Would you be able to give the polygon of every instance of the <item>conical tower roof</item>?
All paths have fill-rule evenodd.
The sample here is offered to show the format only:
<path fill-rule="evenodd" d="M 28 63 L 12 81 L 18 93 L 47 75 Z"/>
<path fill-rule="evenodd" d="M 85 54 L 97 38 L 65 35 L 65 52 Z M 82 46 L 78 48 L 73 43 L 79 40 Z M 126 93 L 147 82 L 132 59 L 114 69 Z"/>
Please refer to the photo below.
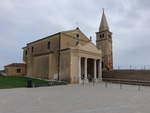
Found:
<path fill-rule="evenodd" d="M 103 11 L 103 12 L 100 25 L 99 30 L 100 31 L 110 30 L 109 29 L 109 28 L 106 17 L 104 12 L 104 8 Z"/>

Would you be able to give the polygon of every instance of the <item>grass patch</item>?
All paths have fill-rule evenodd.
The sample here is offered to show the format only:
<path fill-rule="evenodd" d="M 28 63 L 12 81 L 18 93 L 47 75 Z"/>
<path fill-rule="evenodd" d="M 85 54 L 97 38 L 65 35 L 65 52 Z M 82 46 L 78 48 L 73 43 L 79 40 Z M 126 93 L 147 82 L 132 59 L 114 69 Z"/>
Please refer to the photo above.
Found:
<path fill-rule="evenodd" d="M 0 89 L 11 88 L 17 88 L 26 87 L 27 86 L 27 82 L 28 80 L 32 80 L 34 82 L 32 83 L 39 84 L 48 84 L 48 81 L 36 79 L 32 78 L 24 77 L 8 76 L 1 76 L 0 74 Z"/>

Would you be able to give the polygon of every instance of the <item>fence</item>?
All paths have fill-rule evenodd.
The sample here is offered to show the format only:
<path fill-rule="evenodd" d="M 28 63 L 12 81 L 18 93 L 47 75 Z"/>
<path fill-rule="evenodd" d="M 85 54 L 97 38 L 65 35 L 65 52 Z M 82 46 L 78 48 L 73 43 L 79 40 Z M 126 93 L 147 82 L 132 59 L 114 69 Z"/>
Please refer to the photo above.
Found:
<path fill-rule="evenodd" d="M 67 85 L 69 83 L 65 81 L 50 81 L 47 83 L 35 83 L 31 80 L 28 80 L 27 82 L 27 86 L 28 88 L 37 87 L 51 86 L 62 85 Z"/>
<path fill-rule="evenodd" d="M 130 85 L 137 85 L 138 90 L 140 91 L 141 90 L 141 86 L 150 86 L 150 81 L 144 80 L 135 80 L 123 79 L 119 79 L 107 78 L 103 78 L 104 84 L 105 82 L 105 87 L 107 88 L 109 83 L 116 83 L 120 84 L 120 89 L 124 88 L 123 87 L 123 85 L 127 84 Z"/>
<path fill-rule="evenodd" d="M 133 70 L 150 70 L 150 65 L 142 65 L 144 66 L 137 65 L 133 65 L 125 66 L 118 65 L 114 66 L 114 69 L 125 69 L 130 70 L 128 69 Z"/>
<path fill-rule="evenodd" d="M 107 78 L 103 78 L 103 81 L 106 82 L 113 82 L 123 84 L 130 84 L 139 85 L 143 85 L 150 86 L 150 81 L 146 80 L 138 80 L 124 79 L 119 79 Z"/>
<path fill-rule="evenodd" d="M 103 81 L 97 82 L 93 80 L 93 81 L 86 83 L 83 81 L 81 85 L 84 87 L 89 85 L 90 86 L 94 87 L 98 84 L 103 84 L 105 88 L 107 88 L 111 86 L 111 84 L 119 84 L 117 85 L 121 88 L 119 89 L 124 89 L 122 88 L 126 85 L 133 85 L 137 86 L 138 91 L 140 91 L 143 85 L 144 86 L 150 86 L 150 81 L 142 80 L 135 80 L 123 79 L 119 79 L 107 78 L 103 78 Z"/>

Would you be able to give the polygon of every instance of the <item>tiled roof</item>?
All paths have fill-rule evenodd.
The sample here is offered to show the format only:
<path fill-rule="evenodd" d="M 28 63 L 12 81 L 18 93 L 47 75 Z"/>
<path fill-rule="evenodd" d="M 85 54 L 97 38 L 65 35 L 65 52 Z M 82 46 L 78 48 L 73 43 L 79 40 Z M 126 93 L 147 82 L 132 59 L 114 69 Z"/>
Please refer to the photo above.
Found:
<path fill-rule="evenodd" d="M 25 67 L 27 65 L 23 63 L 11 63 L 13 64 L 9 64 L 4 67 Z"/>

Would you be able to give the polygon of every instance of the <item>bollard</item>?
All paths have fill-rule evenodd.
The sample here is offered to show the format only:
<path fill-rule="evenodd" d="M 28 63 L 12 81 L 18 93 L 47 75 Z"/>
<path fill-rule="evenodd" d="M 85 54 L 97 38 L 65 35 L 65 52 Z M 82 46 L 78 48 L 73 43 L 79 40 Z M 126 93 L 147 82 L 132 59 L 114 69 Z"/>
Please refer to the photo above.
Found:
<path fill-rule="evenodd" d="M 93 78 L 93 88 L 95 84 L 95 80 Z"/>
<path fill-rule="evenodd" d="M 32 80 L 27 80 L 27 88 L 32 88 L 33 86 Z"/>
<path fill-rule="evenodd" d="M 138 86 L 138 91 L 140 91 L 140 83 Z"/>
<path fill-rule="evenodd" d="M 107 82 L 105 82 L 105 88 L 107 88 Z"/>
<path fill-rule="evenodd" d="M 82 83 L 83 85 L 84 88 L 84 78 Z"/>
<path fill-rule="evenodd" d="M 120 82 L 120 89 L 122 89 L 122 84 Z"/>

